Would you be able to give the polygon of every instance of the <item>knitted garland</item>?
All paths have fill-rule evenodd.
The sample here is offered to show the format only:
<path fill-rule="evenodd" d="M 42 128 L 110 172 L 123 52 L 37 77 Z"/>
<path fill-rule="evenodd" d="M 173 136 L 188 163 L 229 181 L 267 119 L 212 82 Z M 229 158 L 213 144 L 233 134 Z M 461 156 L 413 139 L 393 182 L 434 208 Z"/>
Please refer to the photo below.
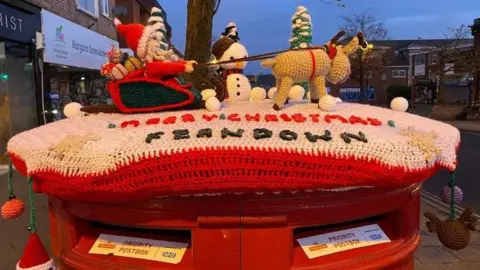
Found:
<path fill-rule="evenodd" d="M 456 149 L 460 141 L 459 131 L 450 125 L 413 115 L 365 105 L 344 103 L 336 105 L 335 113 L 321 114 L 316 104 L 292 103 L 279 114 L 271 110 L 271 101 L 263 103 L 227 103 L 221 114 L 212 114 L 203 110 L 131 115 L 113 114 L 101 114 L 63 120 L 16 135 L 8 142 L 8 151 L 18 171 L 35 176 L 38 191 L 66 198 L 85 200 L 100 200 L 119 201 L 152 196 L 179 194 L 281 191 L 309 189 L 328 189 L 364 186 L 382 187 L 401 186 L 423 181 L 442 167 L 453 170 L 456 165 Z M 388 121 L 395 122 L 394 128 L 389 125 Z"/>

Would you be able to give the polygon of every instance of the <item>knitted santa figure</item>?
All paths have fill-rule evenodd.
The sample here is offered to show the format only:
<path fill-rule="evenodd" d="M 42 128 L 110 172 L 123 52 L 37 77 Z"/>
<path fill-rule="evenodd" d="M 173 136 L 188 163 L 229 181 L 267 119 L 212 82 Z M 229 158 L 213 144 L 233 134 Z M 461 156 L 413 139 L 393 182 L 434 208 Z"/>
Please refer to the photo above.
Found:
<path fill-rule="evenodd" d="M 147 46 L 153 42 L 158 42 L 165 48 L 166 40 L 163 35 L 162 28 L 163 22 L 161 19 L 158 8 L 153 8 L 151 12 L 151 18 L 149 21 L 149 25 L 145 26 L 138 24 L 122 24 L 117 18 L 114 21 L 118 32 L 125 40 L 129 48 L 136 52 L 137 56 L 142 59 L 145 60 L 147 56 Z M 194 61 L 183 61 L 155 61 L 151 62 L 147 61 L 145 65 L 145 74 L 147 78 L 162 79 L 179 75 L 183 73 L 189 73 L 193 71 L 193 64 L 197 63 Z"/>
<path fill-rule="evenodd" d="M 154 28 L 150 26 L 145 27 L 144 25 L 133 23 L 135 24 L 129 24 L 123 25 L 119 19 L 115 18 L 114 23 L 118 32 L 124 39 L 127 44 L 127 46 L 135 52 L 139 58 L 143 59 L 146 55 L 146 48 L 147 42 L 154 32 Z"/>

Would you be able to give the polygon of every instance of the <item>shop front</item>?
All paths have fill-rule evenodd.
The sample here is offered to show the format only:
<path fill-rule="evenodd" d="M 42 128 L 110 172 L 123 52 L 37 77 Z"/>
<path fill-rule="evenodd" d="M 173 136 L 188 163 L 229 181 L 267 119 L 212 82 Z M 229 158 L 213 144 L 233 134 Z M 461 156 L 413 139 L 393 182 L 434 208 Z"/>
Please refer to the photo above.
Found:
<path fill-rule="evenodd" d="M 45 113 L 47 122 L 55 121 L 63 118 L 63 107 L 70 102 L 77 102 L 83 105 L 102 104 L 110 104 L 112 101 L 105 86 L 106 80 L 100 76 L 100 72 L 101 67 L 107 60 L 107 53 L 112 45 L 118 48 L 118 42 L 65 19 L 46 10 L 42 10 L 42 31 L 44 35 L 45 47 L 43 58 L 44 64 Z"/>
<path fill-rule="evenodd" d="M 35 40 L 36 32 L 40 30 L 40 10 L 39 8 L 19 0 L 14 2 L 17 6 L 0 3 L 0 130 L 1 134 L 0 145 L 0 164 L 5 164 L 6 160 L 6 146 L 9 139 L 16 134 L 35 127 L 39 124 L 37 106 L 38 101 L 36 88 L 35 63 Z"/>

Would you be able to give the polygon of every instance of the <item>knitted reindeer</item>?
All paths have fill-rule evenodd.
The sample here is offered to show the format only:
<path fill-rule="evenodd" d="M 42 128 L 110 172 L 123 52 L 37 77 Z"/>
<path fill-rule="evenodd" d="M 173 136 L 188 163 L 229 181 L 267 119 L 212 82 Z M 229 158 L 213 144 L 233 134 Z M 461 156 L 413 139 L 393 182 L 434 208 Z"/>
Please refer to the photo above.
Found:
<path fill-rule="evenodd" d="M 314 47 L 304 50 L 294 50 L 282 53 L 273 58 L 264 60 L 261 65 L 267 68 L 271 68 L 272 72 L 276 79 L 276 86 L 278 90 L 273 109 L 280 110 L 286 102 L 288 97 L 288 93 L 293 84 L 302 81 L 308 81 L 312 103 L 317 103 L 322 96 L 327 95 L 326 84 L 326 80 L 335 84 L 346 80 L 350 74 L 350 63 L 348 56 L 358 49 L 360 43 L 364 49 L 367 46 L 362 33 L 358 33 L 347 45 L 337 45 L 338 40 L 346 33 L 342 30 L 325 45 L 321 47 Z"/>

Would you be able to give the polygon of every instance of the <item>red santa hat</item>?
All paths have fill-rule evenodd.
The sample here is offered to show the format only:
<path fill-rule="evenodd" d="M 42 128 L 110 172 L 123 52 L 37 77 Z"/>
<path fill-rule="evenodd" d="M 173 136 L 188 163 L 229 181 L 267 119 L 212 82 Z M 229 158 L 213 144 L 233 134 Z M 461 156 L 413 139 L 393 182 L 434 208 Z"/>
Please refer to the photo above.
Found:
<path fill-rule="evenodd" d="M 31 232 L 20 261 L 16 264 L 16 270 L 51 270 L 56 269 L 53 260 L 49 256 L 44 247 L 37 233 Z"/>
<path fill-rule="evenodd" d="M 137 56 L 143 59 L 146 55 L 146 45 L 149 38 L 154 32 L 154 29 L 150 26 L 144 26 L 140 24 L 129 24 L 123 25 L 119 19 L 115 18 L 114 23 L 118 32 L 125 40 L 129 48 L 136 52 Z"/>

